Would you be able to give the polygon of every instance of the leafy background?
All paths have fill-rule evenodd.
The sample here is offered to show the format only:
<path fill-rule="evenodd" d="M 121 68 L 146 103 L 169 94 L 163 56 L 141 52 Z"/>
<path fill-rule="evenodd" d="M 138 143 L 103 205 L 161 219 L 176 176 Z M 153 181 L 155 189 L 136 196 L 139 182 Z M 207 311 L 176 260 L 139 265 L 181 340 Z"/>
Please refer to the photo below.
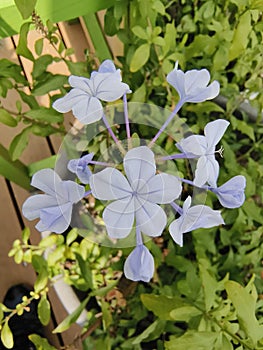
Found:
<path fill-rule="evenodd" d="M 262 117 L 263 97 L 262 80 L 263 24 L 262 17 L 263 5 L 261 0 L 229 0 L 187 1 L 132 0 L 128 1 L 118 1 L 106 11 L 104 22 L 104 32 L 110 36 L 116 35 L 124 46 L 124 55 L 117 58 L 123 73 L 123 79 L 133 90 L 131 101 L 152 103 L 162 107 L 171 108 L 179 98 L 164 78 L 177 61 L 183 70 L 207 68 L 221 86 L 220 96 L 214 100 L 195 105 L 185 105 L 180 114 L 195 133 L 202 132 L 206 122 L 220 118 L 228 119 L 231 124 L 222 141 L 225 150 L 221 165 L 219 184 L 238 174 L 244 175 L 247 181 L 246 200 L 242 208 L 221 211 L 226 224 L 222 227 L 196 231 L 185 236 L 185 244 L 182 249 L 174 244 L 167 233 L 147 244 L 154 256 L 157 268 L 153 279 L 149 284 L 128 282 L 121 274 L 125 258 L 129 253 L 129 249 L 115 250 L 98 246 L 80 237 L 75 229 L 63 235 L 52 235 L 44 239 L 35 247 L 30 242 L 30 230 L 25 228 L 22 237 L 16 240 L 10 253 L 17 263 L 31 263 L 38 274 L 31 299 L 40 298 L 39 317 L 43 324 L 48 324 L 50 316 L 50 306 L 47 296 L 47 285 L 55 276 L 62 274 L 66 282 L 74 287 L 83 301 L 78 310 L 67 318 L 56 328 L 55 332 L 63 332 L 75 321 L 83 308 L 87 307 L 88 319 L 79 338 L 86 350 L 101 349 L 153 349 L 178 350 L 182 349 L 199 350 L 263 349 L 263 273 L 262 266 L 263 248 L 262 177 L 263 173 L 262 150 Z M 23 88 L 29 84 L 22 74 L 20 66 L 6 60 L 0 60 L 0 94 L 4 99 L 10 89 L 15 88 L 20 96 L 16 113 L 0 108 L 0 121 L 13 128 L 19 123 L 25 125 L 23 129 L 12 141 L 8 150 L 2 149 L 9 170 L 1 175 L 29 189 L 29 176 L 41 167 L 54 166 L 54 159 L 44 160 L 32 168 L 21 164 L 19 159 L 28 143 L 28 139 L 32 133 L 40 137 L 56 134 L 65 135 L 64 118 L 50 107 L 42 107 L 37 101 L 37 96 L 49 95 L 50 104 L 69 89 L 66 76 L 49 73 L 47 69 L 52 62 L 64 61 L 72 74 L 88 76 L 95 65 L 96 59 L 110 58 L 107 49 L 97 51 L 97 58 L 87 54 L 87 61 L 74 63 L 68 59 L 73 50 L 65 48 L 54 25 L 49 21 L 44 25 L 36 14 L 32 20 L 42 32 L 43 38 L 36 41 L 34 52 L 27 48 L 27 36 L 30 24 L 26 23 L 22 25 L 17 53 L 33 62 L 31 93 L 25 93 Z M 12 345 L 12 336 L 3 312 L 7 310 L 2 305 L 2 325 L 1 338 L 7 347 Z M 60 56 L 42 55 L 43 43 L 47 39 Z M 168 153 L 176 149 L 168 136 L 157 141 Z M 43 339 L 32 335 L 32 339 L 39 349 L 54 349 Z M 103 137 L 89 145 L 89 151 L 99 151 L 102 141 L 107 144 Z M 215 196 L 211 195 L 205 200 L 215 208 L 219 208 Z M 31 300 L 26 300 L 14 313 L 21 314 Z M 47 260 L 43 257 L 46 250 L 55 244 L 56 248 L 48 253 Z M 22 101 L 30 107 L 29 112 L 23 112 L 21 107 Z M 154 131 L 141 128 L 133 132 L 150 133 Z M 120 127 L 116 131 L 122 139 L 125 130 Z M 187 166 L 183 162 L 178 165 L 182 171 L 187 171 Z M 101 208 L 98 202 L 93 210 L 100 212 Z M 32 1 L 32 7 L 24 17 L 31 15 L 34 5 Z"/>

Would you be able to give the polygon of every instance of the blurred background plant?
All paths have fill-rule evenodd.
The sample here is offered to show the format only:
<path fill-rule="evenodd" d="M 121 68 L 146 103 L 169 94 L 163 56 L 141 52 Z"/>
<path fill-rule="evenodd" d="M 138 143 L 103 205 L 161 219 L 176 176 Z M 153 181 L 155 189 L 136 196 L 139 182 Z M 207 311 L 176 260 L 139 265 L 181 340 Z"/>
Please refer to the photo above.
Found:
<path fill-rule="evenodd" d="M 187 1 L 132 0 L 128 1 L 115 1 L 113 6 L 107 9 L 104 19 L 104 32 L 110 36 L 116 35 L 123 44 L 123 55 L 117 57 L 117 63 L 122 69 L 123 81 L 130 85 L 133 93 L 130 101 L 152 103 L 165 108 L 174 106 L 178 97 L 164 79 L 177 60 L 183 70 L 207 68 L 222 87 L 220 94 L 215 100 L 195 105 L 185 105 L 180 114 L 195 134 L 201 132 L 207 122 L 220 118 L 229 120 L 231 124 L 222 142 L 225 152 L 220 162 L 221 168 L 219 184 L 238 174 L 244 175 L 247 181 L 246 201 L 240 209 L 222 210 L 226 226 L 206 230 L 197 230 L 191 235 L 186 235 L 184 248 L 177 247 L 166 235 L 148 243 L 157 267 L 154 278 L 150 284 L 127 282 L 120 272 L 129 249 L 117 250 L 99 246 L 79 236 L 75 229 L 61 235 L 52 234 L 35 245 L 30 244 L 30 231 L 26 227 L 21 238 L 17 238 L 10 253 L 18 264 L 31 263 L 38 275 L 31 298 L 40 299 L 38 311 L 42 324 L 48 324 L 50 316 L 50 304 L 47 297 L 48 287 L 61 275 L 67 284 L 74 286 L 82 301 L 77 311 L 70 315 L 56 328 L 55 332 L 62 332 L 75 322 L 83 309 L 87 307 L 88 315 L 79 338 L 85 350 L 102 349 L 160 349 L 172 350 L 189 349 L 230 350 L 263 349 L 263 271 L 262 267 L 263 247 L 262 177 L 263 173 L 262 115 L 263 105 L 262 77 L 263 73 L 263 4 L 261 0 L 229 0 Z M 19 159 L 32 133 L 40 137 L 48 137 L 53 134 L 66 135 L 63 116 L 51 108 L 52 102 L 69 90 L 67 75 L 49 73 L 48 68 L 51 63 L 63 61 L 71 74 L 86 76 L 96 67 L 96 62 L 112 57 L 106 46 L 101 46 L 96 58 L 87 53 L 87 61 L 74 63 L 69 59 L 73 49 L 66 49 L 56 27 L 49 21 L 44 24 L 34 10 L 35 2 L 29 1 L 25 9 L 19 9 L 24 16 L 31 19 L 22 25 L 17 50 L 19 55 L 32 61 L 33 67 L 30 79 L 26 79 L 19 65 L 5 59 L 0 60 L 0 89 L 3 100 L 11 89 L 16 89 L 20 97 L 16 104 L 18 110 L 10 111 L 1 106 L 0 122 L 13 128 L 20 122 L 24 127 L 14 138 L 8 150 L 1 146 L 1 175 L 27 189 L 33 172 L 47 166 L 54 167 L 55 158 L 45 159 L 34 167 L 22 164 Z M 2 304 L 0 316 L 2 324 L 1 338 L 6 347 L 12 345 L 12 336 L 4 313 L 9 311 Z M 44 36 L 36 41 L 33 52 L 27 47 L 27 35 L 32 22 Z M 176 148 L 170 137 L 162 137 L 157 141 L 168 153 Z M 57 55 L 41 55 L 45 39 L 55 48 Z M 152 129 L 140 125 L 135 131 L 151 138 Z M 31 337 L 38 348 L 48 349 L 40 337 Z M 91 144 L 92 150 L 100 150 L 103 135 Z M 27 300 L 13 312 L 21 315 L 31 300 Z M 48 96 L 48 103 L 45 107 L 38 101 L 37 96 Z M 212 194 L 205 199 L 217 209 L 217 202 Z M 185 171 L 185 162 L 179 162 L 178 167 Z M 124 138 L 122 128 L 118 128 L 120 139 Z M 96 30 L 92 34 L 96 48 Z M 94 212 L 102 210 L 97 203 Z M 22 103 L 29 108 L 24 112 Z"/>

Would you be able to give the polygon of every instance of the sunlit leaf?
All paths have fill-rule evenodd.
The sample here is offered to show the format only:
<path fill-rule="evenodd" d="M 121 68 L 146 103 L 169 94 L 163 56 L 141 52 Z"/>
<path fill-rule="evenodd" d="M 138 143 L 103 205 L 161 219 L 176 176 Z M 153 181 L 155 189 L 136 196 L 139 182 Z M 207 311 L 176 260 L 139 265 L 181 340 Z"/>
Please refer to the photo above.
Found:
<path fill-rule="evenodd" d="M 14 0 L 17 7 L 23 18 L 24 19 L 26 19 L 31 16 L 32 13 L 35 8 L 35 7 L 37 0 Z"/>

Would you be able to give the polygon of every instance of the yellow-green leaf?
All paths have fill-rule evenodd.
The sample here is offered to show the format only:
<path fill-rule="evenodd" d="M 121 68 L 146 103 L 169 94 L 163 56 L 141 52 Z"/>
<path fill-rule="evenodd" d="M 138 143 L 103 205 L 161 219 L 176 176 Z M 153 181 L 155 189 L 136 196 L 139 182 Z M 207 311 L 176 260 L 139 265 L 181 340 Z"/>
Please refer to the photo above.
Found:
<path fill-rule="evenodd" d="M 50 308 L 50 304 L 46 296 L 47 295 L 42 295 L 42 296 L 38 304 L 38 316 L 42 324 L 45 326 L 49 323 L 50 319 L 50 313 L 51 315 Z"/>
<path fill-rule="evenodd" d="M 8 324 L 8 322 L 5 322 L 2 329 L 1 334 L 1 340 L 4 346 L 8 349 L 12 349 L 14 345 L 13 335 Z"/>
<path fill-rule="evenodd" d="M 263 325 L 259 325 L 259 323 L 255 315 L 255 311 L 256 301 L 250 293 L 243 287 L 238 283 L 234 281 L 228 281 L 224 284 L 229 298 L 232 302 L 236 310 L 238 319 L 240 325 L 247 335 L 253 341 L 254 345 L 262 338 L 263 330 Z"/>
<path fill-rule="evenodd" d="M 240 17 L 239 22 L 235 30 L 232 42 L 232 44 L 229 51 L 229 61 L 231 61 L 240 56 L 240 54 L 244 51 L 247 46 L 249 38 L 249 34 L 251 30 L 251 16 L 249 11 L 247 11 Z"/>
<path fill-rule="evenodd" d="M 17 122 L 15 118 L 11 115 L 6 110 L 2 108 L 0 108 L 0 122 L 8 126 L 13 127 L 17 126 Z"/>
<path fill-rule="evenodd" d="M 137 48 L 131 60 L 130 69 L 131 72 L 135 72 L 139 70 L 148 60 L 150 55 L 150 44 L 146 43 L 147 44 L 143 44 Z"/>

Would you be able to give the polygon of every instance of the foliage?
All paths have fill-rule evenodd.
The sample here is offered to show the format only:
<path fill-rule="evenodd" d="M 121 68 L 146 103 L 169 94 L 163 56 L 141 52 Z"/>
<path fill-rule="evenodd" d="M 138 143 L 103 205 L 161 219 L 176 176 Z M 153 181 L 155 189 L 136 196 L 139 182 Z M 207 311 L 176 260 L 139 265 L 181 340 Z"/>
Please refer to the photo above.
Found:
<path fill-rule="evenodd" d="M 50 315 L 50 307 L 47 297 L 48 283 L 55 283 L 56 276 L 61 275 L 66 283 L 86 294 L 79 309 L 59 325 L 56 331 L 63 331 L 75 322 L 82 309 L 88 308 L 88 318 L 83 330 L 88 336 L 88 340 L 80 335 L 85 350 L 102 349 L 150 349 L 179 350 L 186 347 L 190 349 L 231 350 L 263 349 L 262 328 L 263 306 L 262 300 L 263 292 L 262 280 L 263 232 L 262 188 L 263 166 L 261 155 L 263 151 L 261 113 L 263 105 L 262 72 L 262 2 L 253 0 L 199 1 L 132 0 L 116 2 L 115 6 L 108 9 L 105 18 L 105 32 L 109 35 L 117 35 L 124 45 L 124 55 L 118 58 L 124 72 L 123 80 L 128 83 L 134 92 L 133 101 L 154 103 L 163 107 L 174 105 L 176 101 L 164 78 L 177 60 L 183 69 L 201 68 L 205 67 L 212 72 L 212 78 L 220 81 L 222 97 L 199 105 L 186 105 L 181 112 L 194 132 L 199 132 L 209 120 L 220 118 L 230 120 L 232 129 L 227 131 L 223 143 L 225 157 L 219 161 L 225 170 L 220 174 L 220 184 L 238 172 L 247 178 L 246 203 L 242 208 L 222 212 L 226 226 L 207 230 L 196 230 L 191 237 L 187 234 L 184 248 L 177 247 L 165 236 L 147 244 L 155 257 L 157 269 L 154 279 L 150 284 L 128 282 L 120 274 L 128 248 L 120 251 L 98 246 L 79 236 L 75 230 L 61 235 L 51 235 L 45 238 L 36 246 L 29 243 L 29 230 L 25 228 L 21 240 L 16 240 L 10 253 L 17 263 L 31 263 L 38 274 L 31 298 L 40 298 L 38 311 L 41 322 L 47 325 Z M 18 52 L 33 62 L 31 91 L 24 92 L 24 87 L 29 85 L 22 73 L 19 65 L 7 60 L 0 60 L 0 90 L 3 97 L 14 87 L 20 96 L 16 111 L 7 111 L 1 104 L 0 122 L 11 128 L 20 123 L 25 127 L 11 142 L 7 160 L 10 164 L 20 157 L 27 144 L 30 134 L 46 137 L 54 133 L 64 134 L 63 119 L 51 107 L 51 103 L 68 89 L 66 76 L 52 74 L 46 70 L 54 62 L 65 62 L 71 74 L 84 75 L 92 69 L 93 61 L 73 63 L 68 59 L 72 51 L 64 47 L 53 26 L 49 21 L 43 31 L 43 37 L 35 43 L 35 52 L 31 52 L 27 46 L 28 23 L 22 28 Z M 27 299 L 14 310 L 8 310 L 1 304 L 2 340 L 7 348 L 11 348 L 12 340 L 7 319 L 14 313 L 22 314 L 31 300 Z M 42 55 L 43 43 L 46 39 L 56 49 L 59 56 Z M 101 149 L 107 141 L 101 136 L 94 138 L 90 151 Z M 168 138 L 160 138 L 159 143 L 167 151 L 174 147 Z M 48 107 L 39 105 L 36 96 L 49 96 Z M 211 194 L 207 199 L 208 203 L 215 202 L 215 197 Z M 33 19 L 40 27 L 39 17 Z M 41 339 L 35 338 L 41 349 Z M 27 105 L 27 109 L 22 109 L 22 102 Z M 32 166 L 31 174 L 38 169 Z M 4 318 L 5 311 L 11 313 Z M 94 211 L 101 209 L 97 206 Z"/>

